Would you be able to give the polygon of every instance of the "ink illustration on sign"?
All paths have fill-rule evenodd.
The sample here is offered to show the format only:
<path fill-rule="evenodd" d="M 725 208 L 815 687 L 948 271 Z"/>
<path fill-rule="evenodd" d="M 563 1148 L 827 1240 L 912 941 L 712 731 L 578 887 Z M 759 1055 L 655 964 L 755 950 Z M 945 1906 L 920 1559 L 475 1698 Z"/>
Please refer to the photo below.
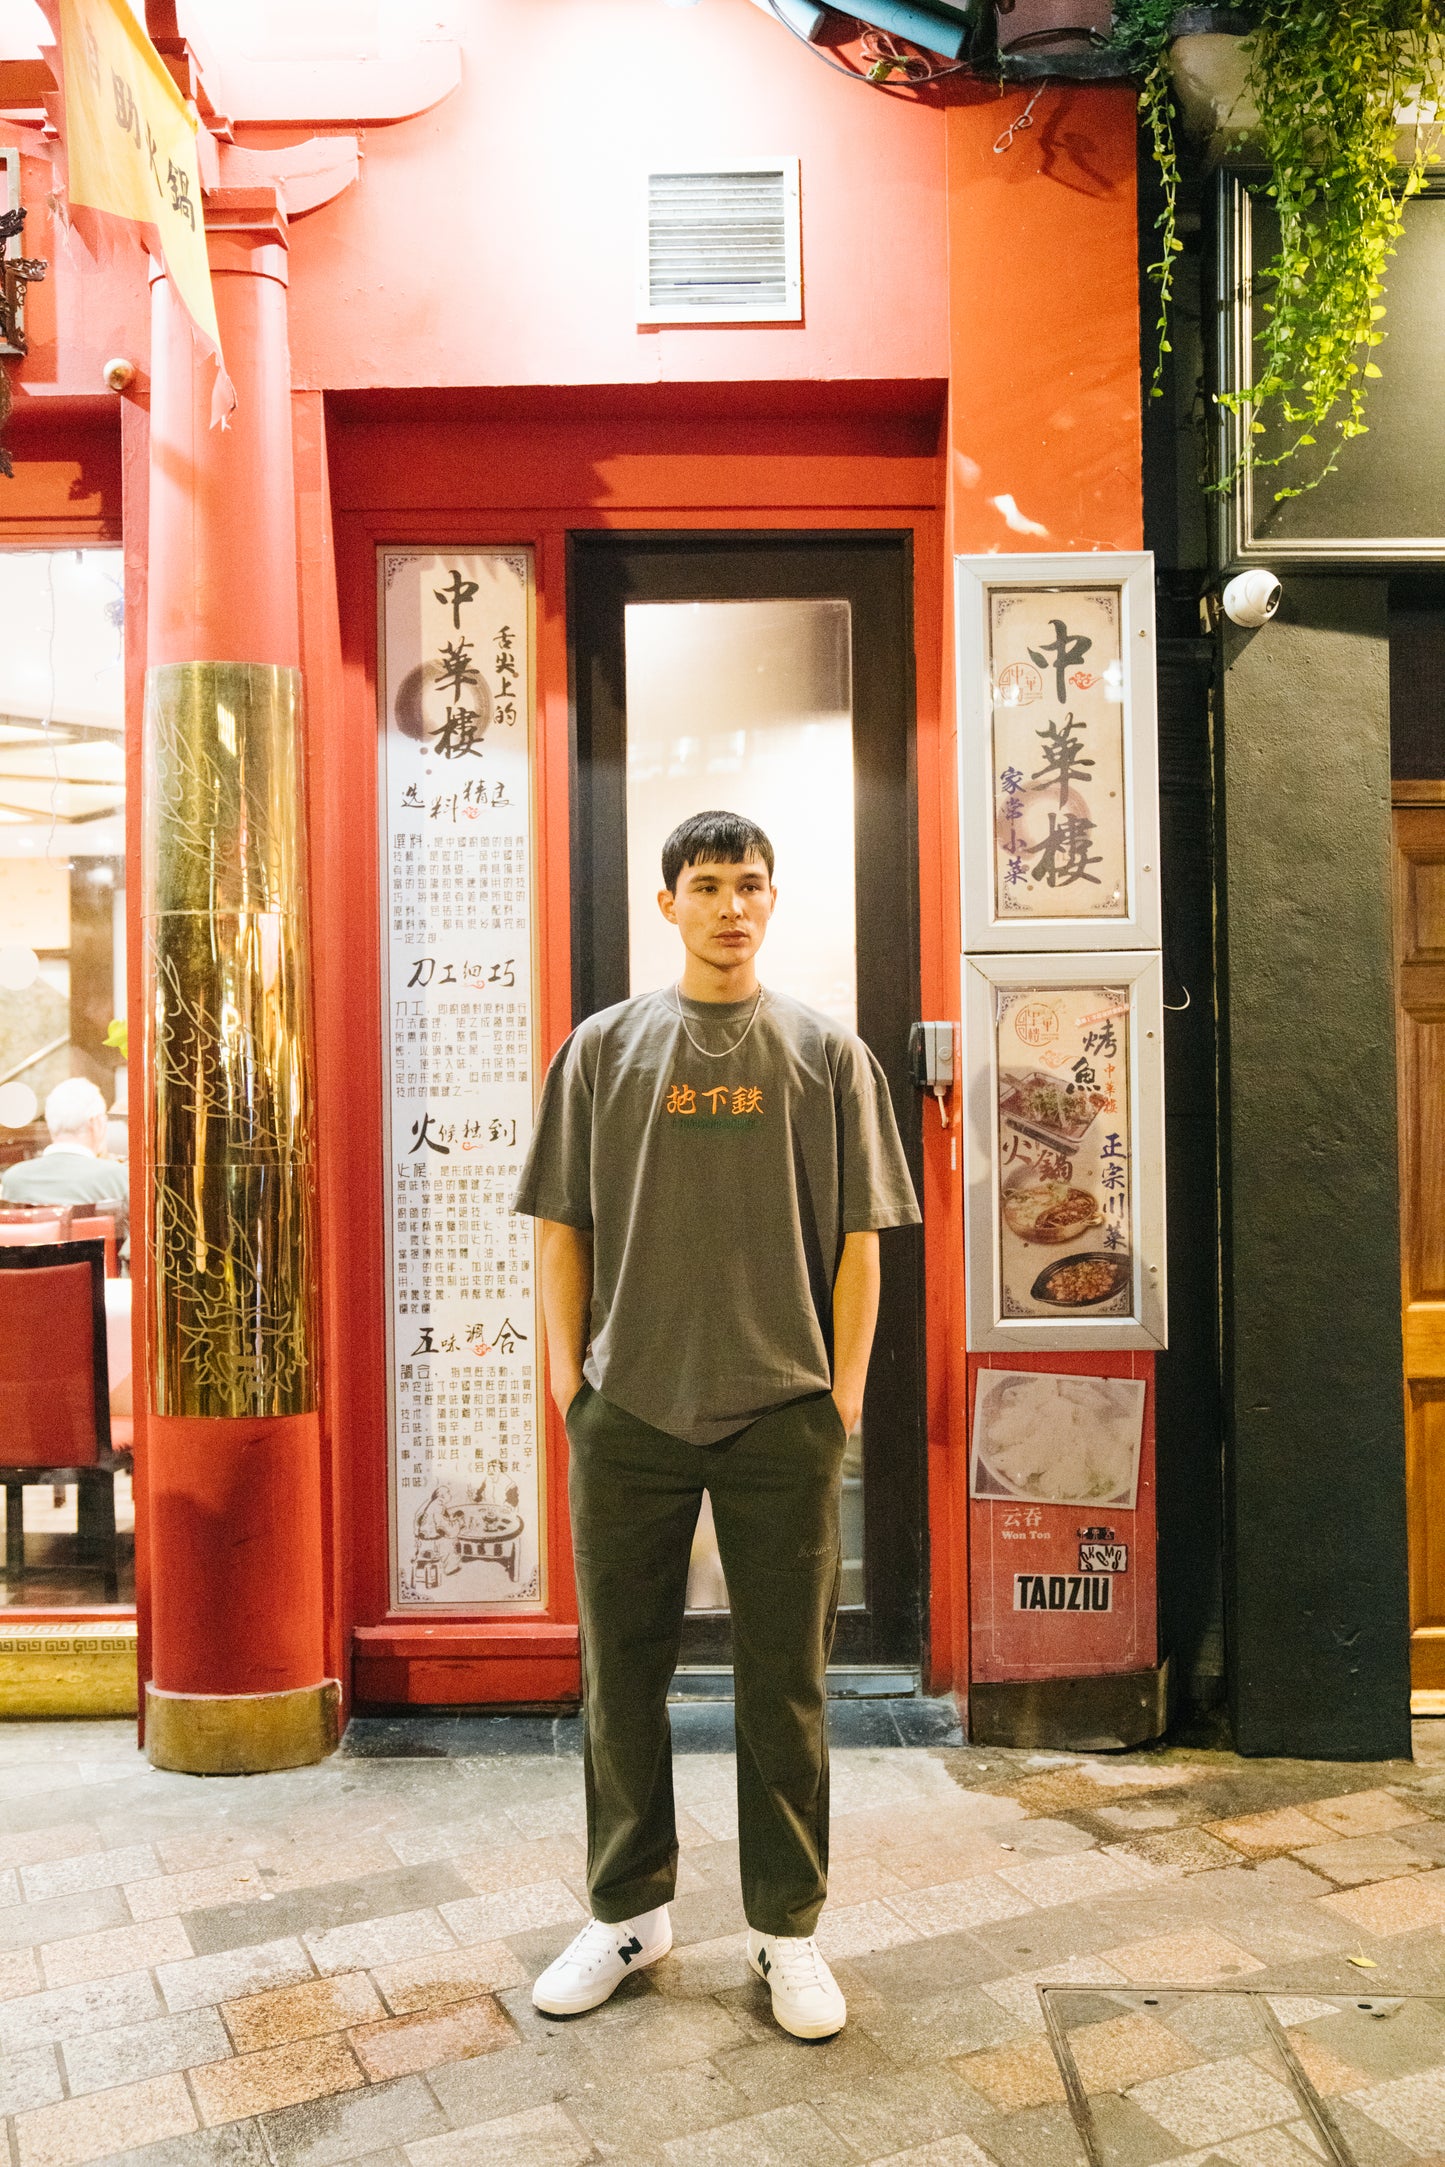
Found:
<path fill-rule="evenodd" d="M 1131 1315 L 1134 1307 L 1133 1194 L 1130 1124 L 1130 1005 L 1128 989 L 1096 985 L 994 988 L 998 1102 L 997 1157 L 1000 1314 L 1006 1318 Z"/>
<path fill-rule="evenodd" d="M 387 994 L 389 1387 L 393 1597 L 400 1607 L 483 1609 L 535 1606 L 543 1599 L 541 1370 L 532 1222 L 509 1209 L 532 1126 L 535 1056 L 531 705 L 531 562 L 524 551 L 386 553 L 383 584 L 384 712 L 381 765 Z"/>
<path fill-rule="evenodd" d="M 1117 585 L 1066 589 L 991 587 L 987 596 L 993 804 L 994 911 L 996 919 L 1124 918 L 1128 916 L 1126 777 L 1121 589 Z"/>

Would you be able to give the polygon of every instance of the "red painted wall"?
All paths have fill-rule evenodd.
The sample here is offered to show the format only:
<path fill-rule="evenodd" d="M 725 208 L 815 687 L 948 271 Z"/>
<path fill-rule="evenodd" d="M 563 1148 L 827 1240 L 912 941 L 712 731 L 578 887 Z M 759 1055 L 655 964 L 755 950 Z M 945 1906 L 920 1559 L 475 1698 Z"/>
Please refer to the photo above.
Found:
<path fill-rule="evenodd" d="M 1133 97 L 1120 89 L 1048 86 L 1007 149 L 993 148 L 1026 97 L 962 80 L 932 104 L 841 81 L 744 0 L 671 10 L 652 0 L 491 0 L 468 14 L 462 87 L 432 114 L 365 133 L 360 181 L 290 227 L 290 315 L 303 663 L 307 677 L 322 1196 L 329 1660 L 344 1679 L 356 1620 L 362 1690 L 375 1700 L 551 1697 L 576 1682 L 557 1435 L 554 1439 L 554 1615 L 547 1628 L 387 1625 L 380 1295 L 380 1130 L 375 883 L 372 547 L 377 539 L 532 541 L 538 547 L 545 973 L 549 1048 L 567 1027 L 565 532 L 572 526 L 907 526 L 915 532 L 922 998 L 932 1016 L 959 1015 L 958 828 L 948 572 L 954 551 L 1139 547 L 1141 521 Z M 649 166 L 780 154 L 801 158 L 806 319 L 799 326 L 658 330 L 633 321 L 641 174 Z M 0 499 L 0 543 L 39 531 L 72 481 L 86 518 L 113 519 L 115 468 L 81 418 L 108 406 L 98 368 L 115 351 L 143 365 L 130 406 L 142 442 L 148 340 L 143 257 L 127 242 L 97 267 L 42 216 L 28 240 L 54 260 L 50 284 L 33 290 L 34 354 L 19 376 L 24 428 L 45 407 L 60 426 L 51 485 Z M 929 1679 L 937 1687 L 968 1679 L 967 1437 L 959 1129 L 925 1129 L 931 1574 Z M 26 200 L 40 204 L 50 177 L 27 164 Z M 304 131 L 250 130 L 249 145 L 295 140 Z"/>
<path fill-rule="evenodd" d="M 326 387 L 940 377 L 946 370 L 944 115 L 840 80 L 746 0 L 673 10 L 654 0 L 488 0 L 486 7 L 455 11 L 464 26 L 463 83 L 432 114 L 365 134 L 361 180 L 342 197 L 298 222 L 292 239 L 293 353 L 297 386 Z M 635 302 L 643 175 L 652 164 L 698 165 L 781 154 L 801 157 L 807 319 L 799 327 L 638 329 Z"/>
<path fill-rule="evenodd" d="M 1028 94 L 1016 91 L 1002 105 L 968 101 L 950 110 L 947 123 L 950 248 L 950 393 L 948 423 L 948 527 L 950 555 L 993 551 L 1138 550 L 1143 542 L 1134 95 L 1123 88 L 1050 85 L 1034 105 L 1032 124 L 997 150 L 1007 124 L 1025 111 Z M 1131 1605 L 1101 1623 L 1089 1648 L 1068 1647 L 1069 1670 L 1146 1668 L 1155 1664 L 1152 1356 L 964 1357 L 961 1233 L 935 1304 L 938 1325 L 950 1332 L 948 1460 L 933 1482 L 935 1546 L 943 1530 L 960 1573 L 972 1566 L 972 1603 L 957 1595 L 950 1608 L 954 1682 L 1039 1675 L 1039 1650 L 1001 1614 L 989 1554 L 994 1506 L 968 1500 L 968 1433 L 976 1372 L 982 1366 L 1058 1369 L 1146 1378 L 1146 1433 L 1139 1513 L 1131 1521 Z M 955 955 L 959 944 L 955 825 L 948 908 Z M 957 774 L 957 731 L 950 726 L 949 783 Z M 963 1638 L 973 1613 L 983 1630 L 969 1650 Z"/>
<path fill-rule="evenodd" d="M 589 393 L 585 399 L 503 392 L 451 399 L 442 419 L 430 398 L 330 401 L 330 477 L 341 609 L 341 672 L 333 705 L 320 715 L 311 659 L 310 789 L 314 862 L 327 867 L 326 893 L 317 892 L 318 1096 L 325 1279 L 327 1414 L 346 1461 L 354 1509 L 355 1693 L 371 1703 L 553 1700 L 576 1695 L 579 1681 L 565 1496 L 565 1435 L 549 1409 L 550 1606 L 545 1620 L 420 1622 L 387 1618 L 385 1413 L 383 1351 L 381 1096 L 375 768 L 375 546 L 412 540 L 528 543 L 537 551 L 540 918 L 543 1050 L 549 1057 L 571 1028 L 568 671 L 565 601 L 567 532 L 580 528 L 898 528 L 912 533 L 919 574 L 915 604 L 920 742 L 938 740 L 942 593 L 940 384 L 927 402 L 875 387 L 875 412 L 777 415 L 772 394 L 699 386 L 681 416 L 654 392 Z"/>
<path fill-rule="evenodd" d="M 54 402 L 84 399 L 109 412 L 114 429 L 116 398 L 103 387 L 102 369 L 106 360 L 121 355 L 143 364 L 148 352 L 149 303 L 145 255 L 138 245 L 122 238 L 98 257 L 53 214 L 49 200 L 58 185 L 49 142 L 36 127 L 0 119 L 0 146 L 21 148 L 21 202 L 27 212 L 23 252 L 48 264 L 45 281 L 29 286 L 26 303 L 27 358 L 13 373 L 17 410 L 48 410 L 53 421 L 69 421 L 75 409 Z M 10 505 L 0 496 L 0 520 L 8 531 Z"/>
<path fill-rule="evenodd" d="M 1001 152 L 993 147 L 1027 103 L 1025 94 L 959 104 L 947 115 L 947 197 L 949 217 L 950 541 L 954 551 L 1139 549 L 1143 539 L 1136 198 L 1136 99 L 1126 87 L 1046 85 L 1028 128 Z M 1011 526 L 1002 498 L 1011 497 L 1024 527 Z"/>

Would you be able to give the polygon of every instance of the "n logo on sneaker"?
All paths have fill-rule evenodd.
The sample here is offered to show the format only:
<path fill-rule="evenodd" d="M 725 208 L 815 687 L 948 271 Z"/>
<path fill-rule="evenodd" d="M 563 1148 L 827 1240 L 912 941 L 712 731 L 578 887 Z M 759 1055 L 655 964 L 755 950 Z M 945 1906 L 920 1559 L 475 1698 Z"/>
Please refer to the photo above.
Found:
<path fill-rule="evenodd" d="M 642 1952 L 642 1945 L 639 1938 L 634 1934 L 624 1943 L 618 1945 L 618 1953 L 625 1965 L 629 1964 L 634 1956 Z"/>
<path fill-rule="evenodd" d="M 759 1950 L 758 1959 L 759 1968 L 766 1978 L 770 1973 L 772 1968 L 770 1960 L 765 1947 Z"/>

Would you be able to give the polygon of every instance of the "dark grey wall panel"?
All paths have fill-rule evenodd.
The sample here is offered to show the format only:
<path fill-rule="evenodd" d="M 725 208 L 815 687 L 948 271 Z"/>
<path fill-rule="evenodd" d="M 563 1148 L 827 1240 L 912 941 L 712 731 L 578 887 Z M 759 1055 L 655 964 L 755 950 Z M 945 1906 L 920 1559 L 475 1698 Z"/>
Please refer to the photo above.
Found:
<path fill-rule="evenodd" d="M 1156 1365 L 1158 1563 L 1161 1639 L 1185 1702 L 1210 1704 L 1223 1695 L 1222 1582 L 1222 1479 L 1218 1344 L 1215 986 L 1213 954 L 1213 793 L 1209 709 L 1214 643 L 1177 633 L 1161 632 L 1158 649 L 1160 824 L 1164 946 L 1165 1106 L 1170 1342 Z M 1161 594 L 1160 626 L 1183 615 Z"/>
<path fill-rule="evenodd" d="M 1225 987 L 1224 1102 L 1226 1501 L 1231 1537 L 1225 1568 L 1232 1707 L 1237 1745 L 1243 1753 L 1348 1758 L 1409 1754 L 1409 1697 L 1395 1074 L 1390 911 L 1390 806 L 1387 585 L 1383 579 L 1288 578 L 1280 617 L 1256 635 L 1225 627 L 1221 746 Z"/>

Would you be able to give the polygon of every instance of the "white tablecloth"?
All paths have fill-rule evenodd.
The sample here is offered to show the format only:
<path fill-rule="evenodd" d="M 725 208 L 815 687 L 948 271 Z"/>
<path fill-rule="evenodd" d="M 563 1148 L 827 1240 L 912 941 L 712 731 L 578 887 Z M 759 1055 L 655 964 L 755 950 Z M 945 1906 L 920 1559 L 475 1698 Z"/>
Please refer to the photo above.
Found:
<path fill-rule="evenodd" d="M 131 1410 L 132 1326 L 132 1279 L 128 1278 L 106 1279 L 104 1284 L 111 1412 L 127 1415 Z"/>

